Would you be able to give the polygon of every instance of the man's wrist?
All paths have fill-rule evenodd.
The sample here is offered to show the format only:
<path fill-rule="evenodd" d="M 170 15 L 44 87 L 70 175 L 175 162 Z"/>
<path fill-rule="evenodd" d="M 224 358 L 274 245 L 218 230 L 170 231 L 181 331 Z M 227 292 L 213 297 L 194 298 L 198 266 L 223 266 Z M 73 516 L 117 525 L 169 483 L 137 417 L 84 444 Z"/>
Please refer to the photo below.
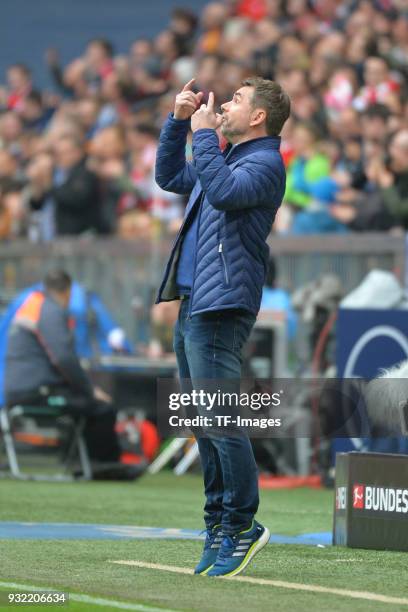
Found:
<path fill-rule="evenodd" d="M 178 123 L 189 123 L 191 118 L 184 119 L 175 117 L 174 112 L 171 112 L 169 116 L 172 120 Z"/>

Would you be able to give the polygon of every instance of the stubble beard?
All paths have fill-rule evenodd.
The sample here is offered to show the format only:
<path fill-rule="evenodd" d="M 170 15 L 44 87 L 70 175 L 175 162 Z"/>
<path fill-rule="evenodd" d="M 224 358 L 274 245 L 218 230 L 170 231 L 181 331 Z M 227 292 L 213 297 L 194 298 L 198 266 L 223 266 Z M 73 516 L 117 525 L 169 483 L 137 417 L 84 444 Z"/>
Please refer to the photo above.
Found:
<path fill-rule="evenodd" d="M 238 137 L 242 136 L 246 133 L 245 132 L 244 130 L 235 128 L 236 129 L 229 128 L 225 121 L 224 121 L 221 126 L 221 131 L 222 135 L 226 138 L 226 140 L 232 144 L 234 144 L 234 140 Z"/>

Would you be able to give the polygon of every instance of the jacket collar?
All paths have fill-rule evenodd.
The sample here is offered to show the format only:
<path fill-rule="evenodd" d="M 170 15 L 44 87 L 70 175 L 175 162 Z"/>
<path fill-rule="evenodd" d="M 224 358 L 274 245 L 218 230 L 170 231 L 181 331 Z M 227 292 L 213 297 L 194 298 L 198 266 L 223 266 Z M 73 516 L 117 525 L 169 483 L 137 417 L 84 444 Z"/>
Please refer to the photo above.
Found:
<path fill-rule="evenodd" d="M 264 137 L 255 138 L 236 145 L 234 147 L 230 144 L 228 144 L 223 153 L 225 157 L 228 157 L 228 162 L 233 158 L 239 158 L 247 155 L 255 151 L 272 149 L 280 151 L 281 137 L 264 136 Z"/>

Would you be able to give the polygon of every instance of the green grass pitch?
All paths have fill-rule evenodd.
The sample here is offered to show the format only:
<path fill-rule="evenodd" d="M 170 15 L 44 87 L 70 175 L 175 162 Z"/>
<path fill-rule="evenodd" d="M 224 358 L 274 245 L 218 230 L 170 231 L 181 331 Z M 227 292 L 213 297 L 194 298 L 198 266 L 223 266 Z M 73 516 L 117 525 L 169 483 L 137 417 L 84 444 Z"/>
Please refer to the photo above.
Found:
<path fill-rule="evenodd" d="M 0 581 L 48 587 L 71 593 L 80 593 L 139 605 L 139 610 L 155 608 L 201 612 L 211 612 L 230 609 L 235 612 L 300 611 L 357 611 L 408 610 L 408 606 L 354 599 L 335 595 L 309 592 L 195 576 L 110 564 L 109 560 L 125 559 L 192 568 L 199 557 L 202 544 L 196 541 L 167 540 L 97 541 L 93 540 L 51 541 L 0 540 Z M 41 483 L 4 480 L 0 481 L 0 521 L 96 523 L 201 529 L 203 497 L 201 477 L 197 475 L 175 476 L 167 471 L 155 476 L 146 476 L 134 483 Z M 407 553 L 380 552 L 339 548 L 270 544 L 250 564 L 244 575 L 275 580 L 378 593 L 395 597 L 408 597 Z M 273 533 L 292 535 L 303 533 L 331 530 L 333 493 L 325 490 L 288 490 L 262 491 L 259 520 L 267 525 Z M 101 606 L 73 601 L 65 607 L 30 605 L 29 610 L 66 610 L 70 612 L 119 609 L 109 605 Z M 1 602 L 7 589 L 2 588 Z M 9 606 L 0 609 L 14 609 Z"/>

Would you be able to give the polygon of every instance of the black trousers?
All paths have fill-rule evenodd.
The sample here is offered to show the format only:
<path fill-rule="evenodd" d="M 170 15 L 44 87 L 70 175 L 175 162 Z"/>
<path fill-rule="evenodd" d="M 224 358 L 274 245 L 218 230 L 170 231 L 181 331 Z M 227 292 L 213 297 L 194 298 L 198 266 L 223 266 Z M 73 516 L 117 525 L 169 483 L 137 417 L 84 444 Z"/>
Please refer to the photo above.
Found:
<path fill-rule="evenodd" d="M 8 393 L 6 398 L 8 406 L 19 404 L 24 405 L 31 405 L 48 407 L 53 406 L 58 406 L 58 412 L 72 416 L 86 416 L 86 423 L 84 433 L 87 446 L 91 459 L 100 462 L 117 462 L 120 458 L 120 445 L 115 431 L 116 411 L 112 404 L 103 402 L 80 394 L 68 387 L 64 385 L 44 388 L 22 393 Z"/>

